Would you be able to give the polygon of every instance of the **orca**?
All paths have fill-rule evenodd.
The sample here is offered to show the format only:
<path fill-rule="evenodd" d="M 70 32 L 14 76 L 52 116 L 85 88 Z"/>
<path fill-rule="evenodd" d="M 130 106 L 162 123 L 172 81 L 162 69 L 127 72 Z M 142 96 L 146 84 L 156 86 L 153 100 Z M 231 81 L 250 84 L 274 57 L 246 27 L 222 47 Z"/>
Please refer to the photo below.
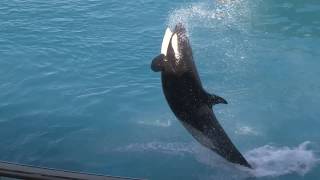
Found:
<path fill-rule="evenodd" d="M 218 104 L 227 104 L 226 100 L 219 96 L 214 94 L 210 94 L 203 89 L 194 61 L 191 46 L 185 28 L 182 24 L 177 24 L 173 32 L 168 28 L 167 28 L 164 36 L 160 54 L 152 60 L 151 69 L 156 72 L 161 72 L 162 89 L 166 99 L 171 109 L 177 118 L 199 143 L 215 152 L 230 162 L 252 168 L 251 166 L 238 150 L 232 142 L 218 121 L 212 109 L 212 106 Z"/>

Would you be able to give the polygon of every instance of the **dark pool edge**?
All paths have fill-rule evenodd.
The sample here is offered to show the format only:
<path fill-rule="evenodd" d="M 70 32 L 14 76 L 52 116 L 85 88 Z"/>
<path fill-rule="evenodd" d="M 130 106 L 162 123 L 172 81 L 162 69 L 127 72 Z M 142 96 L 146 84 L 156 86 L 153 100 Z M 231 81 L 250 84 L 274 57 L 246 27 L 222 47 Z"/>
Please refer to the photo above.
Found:
<path fill-rule="evenodd" d="M 0 180 L 2 178 L 1 177 L 5 177 L 22 179 L 45 180 L 99 180 L 141 180 L 141 179 L 126 177 L 121 177 L 105 175 L 95 174 L 80 172 L 61 170 L 51 168 L 43 167 L 39 167 L 22 164 L 19 164 L 10 162 L 0 161 Z"/>

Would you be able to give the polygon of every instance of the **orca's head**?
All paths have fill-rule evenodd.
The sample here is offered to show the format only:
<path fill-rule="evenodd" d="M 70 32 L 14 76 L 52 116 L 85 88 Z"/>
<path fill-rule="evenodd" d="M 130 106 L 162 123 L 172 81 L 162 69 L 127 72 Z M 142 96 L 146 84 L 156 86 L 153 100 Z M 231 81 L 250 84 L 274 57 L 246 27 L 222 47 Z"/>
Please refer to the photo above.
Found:
<path fill-rule="evenodd" d="M 189 66 L 188 66 L 192 61 L 192 50 L 186 32 L 186 30 L 182 24 L 177 24 L 173 32 L 168 28 L 167 28 L 163 41 L 161 50 L 161 54 L 154 59 L 151 66 L 152 70 L 156 71 L 160 71 L 168 73 L 182 73 L 186 71 Z"/>

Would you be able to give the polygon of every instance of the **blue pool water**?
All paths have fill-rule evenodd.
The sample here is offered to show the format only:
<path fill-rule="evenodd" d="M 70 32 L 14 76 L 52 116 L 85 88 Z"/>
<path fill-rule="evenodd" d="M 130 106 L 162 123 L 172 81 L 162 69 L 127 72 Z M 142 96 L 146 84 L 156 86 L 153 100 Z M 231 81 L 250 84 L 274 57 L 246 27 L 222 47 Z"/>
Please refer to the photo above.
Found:
<path fill-rule="evenodd" d="M 167 179 L 255 179 L 277 179 L 286 180 L 305 179 L 312 180 L 320 178 L 319 154 L 320 148 L 320 77 L 320 2 L 316 0 L 270 0 L 266 1 L 234 0 L 164 1 L 142 0 L 137 1 L 99 0 L 82 1 L 78 0 L 55 0 L 51 1 L 35 0 L 1 0 L 0 5 L 0 160 L 71 170 L 160 180 Z M 225 98 L 230 104 L 213 107 L 217 117 L 235 144 L 256 169 L 252 171 L 233 166 L 199 145 L 174 117 L 163 97 L 159 74 L 150 71 L 150 60 L 160 52 L 160 46 L 165 28 L 182 21 L 187 27 L 199 73 L 206 89 Z"/>

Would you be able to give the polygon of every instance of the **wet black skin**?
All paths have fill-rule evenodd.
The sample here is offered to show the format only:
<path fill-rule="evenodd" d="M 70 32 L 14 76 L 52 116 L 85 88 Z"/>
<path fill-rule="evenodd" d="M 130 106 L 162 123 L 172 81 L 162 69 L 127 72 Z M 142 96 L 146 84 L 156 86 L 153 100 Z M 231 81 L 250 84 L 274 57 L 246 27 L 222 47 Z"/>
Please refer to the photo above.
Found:
<path fill-rule="evenodd" d="M 179 62 L 176 58 L 171 43 L 172 38 L 171 37 L 166 57 L 162 54 L 153 59 L 151 66 L 152 70 L 157 72 L 161 70 L 161 75 L 163 91 L 167 101 L 170 107 L 173 112 L 195 139 L 197 139 L 201 144 L 217 153 L 228 161 L 251 168 L 250 164 L 245 159 L 233 144 L 219 123 L 214 114 L 212 108 L 213 105 L 222 103 L 227 105 L 227 102 L 221 97 L 207 93 L 203 88 L 193 60 L 192 50 L 185 30 L 183 26 L 180 24 L 175 27 L 174 33 L 177 33 L 179 46 L 180 55 Z"/>

